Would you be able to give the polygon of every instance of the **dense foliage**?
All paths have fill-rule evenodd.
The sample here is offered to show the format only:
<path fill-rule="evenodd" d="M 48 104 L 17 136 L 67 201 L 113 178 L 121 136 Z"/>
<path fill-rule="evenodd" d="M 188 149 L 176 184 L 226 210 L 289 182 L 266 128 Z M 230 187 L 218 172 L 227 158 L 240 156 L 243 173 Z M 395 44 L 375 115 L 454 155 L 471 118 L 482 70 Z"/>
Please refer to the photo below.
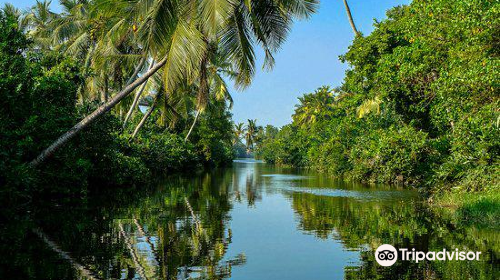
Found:
<path fill-rule="evenodd" d="M 375 29 L 368 37 L 357 36 L 347 53 L 340 58 L 351 65 L 340 88 L 334 90 L 324 87 L 301 98 L 293 117 L 293 123 L 284 127 L 277 133 L 272 129 L 266 131 L 266 137 L 258 146 L 258 155 L 266 161 L 314 168 L 361 180 L 409 184 L 435 190 L 437 186 L 453 186 L 461 190 L 498 190 L 499 178 L 500 121 L 498 82 L 500 63 L 500 5 L 497 1 L 477 0 L 455 1 L 436 1 L 415 0 L 408 6 L 396 7 L 387 13 L 388 19 L 375 23 Z"/>
<path fill-rule="evenodd" d="M 0 13 L 0 99 L 2 103 L 0 114 L 0 174 L 1 198 L 8 199 L 28 198 L 35 193 L 49 191 L 53 193 L 83 193 L 91 181 L 96 185 L 122 185 L 146 182 L 154 172 L 180 171 L 210 165 L 218 166 L 228 163 L 233 157 L 231 148 L 232 144 L 231 117 L 224 102 L 219 102 L 217 106 L 208 108 L 206 114 L 201 115 L 191 141 L 185 141 L 180 135 L 184 133 L 184 128 L 172 129 L 158 125 L 152 119 L 146 124 L 150 127 L 131 141 L 129 131 L 122 132 L 120 116 L 115 114 L 107 114 L 76 137 L 44 165 L 36 169 L 30 168 L 28 164 L 38 153 L 77 121 L 92 112 L 99 104 L 98 100 L 78 101 L 77 92 L 83 76 L 81 66 L 73 59 L 47 52 L 39 52 L 30 48 L 31 43 L 19 29 L 16 18 Z M 132 122 L 135 126 L 144 114 L 138 113 Z M 185 120 L 191 122 L 193 118 Z"/>

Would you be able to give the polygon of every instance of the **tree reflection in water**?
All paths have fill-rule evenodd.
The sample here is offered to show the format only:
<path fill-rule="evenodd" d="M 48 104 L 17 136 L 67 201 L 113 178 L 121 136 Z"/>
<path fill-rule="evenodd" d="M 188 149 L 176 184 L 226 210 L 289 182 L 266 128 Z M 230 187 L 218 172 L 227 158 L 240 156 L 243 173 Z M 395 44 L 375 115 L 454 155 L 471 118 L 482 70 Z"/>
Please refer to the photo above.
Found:
<path fill-rule="evenodd" d="M 416 196 L 409 192 L 384 186 L 364 186 L 357 184 L 348 184 L 314 173 L 254 163 L 250 164 L 238 163 L 232 168 L 191 176 L 172 176 L 153 187 L 141 187 L 125 190 L 109 189 L 109 194 L 91 195 L 86 203 L 68 202 L 59 206 L 52 203 L 32 208 L 28 219 L 5 225 L 0 236 L 5 240 L 0 247 L 2 256 L 15 256 L 1 260 L 0 279 L 222 279 L 233 278 L 238 279 L 261 272 L 266 252 L 259 255 L 252 248 L 258 246 L 294 246 L 300 235 L 313 236 L 310 245 L 318 244 L 322 247 L 336 248 L 332 243 L 342 245 L 328 256 L 317 252 L 309 252 L 311 259 L 301 267 L 294 267 L 298 255 L 283 255 L 269 266 L 276 274 L 299 280 L 293 269 L 308 270 L 316 262 L 349 252 L 360 259 L 356 262 L 346 262 L 339 265 L 345 279 L 500 279 L 498 255 L 500 243 L 498 229 L 484 229 L 454 222 L 428 207 Z M 457 261 L 412 263 L 399 261 L 389 268 L 379 267 L 374 258 L 374 249 L 385 243 L 404 248 L 415 248 L 422 251 L 458 248 L 483 252 L 485 261 L 477 262 Z M 271 225 L 259 238 L 248 241 L 241 237 L 242 233 L 249 232 L 264 224 Z M 283 229 L 284 222 L 276 224 L 275 217 L 292 216 L 290 228 Z M 241 217 L 259 217 L 257 222 L 241 221 Z M 262 209 L 279 213 L 285 216 L 262 213 Z M 334 268 L 322 267 L 328 276 Z M 309 274 L 312 278 L 317 271 L 311 270 Z"/>
<path fill-rule="evenodd" d="M 296 192 L 290 195 L 293 207 L 299 215 L 300 228 L 305 231 L 314 233 L 318 238 L 325 239 L 331 238 L 338 239 L 349 250 L 359 250 L 361 254 L 361 266 L 346 266 L 345 279 L 498 279 L 498 255 L 500 242 L 498 233 L 490 230 L 479 230 L 473 227 L 458 227 L 451 222 L 440 217 L 419 201 L 389 201 L 358 199 L 349 197 L 318 196 L 313 194 Z M 391 267 L 381 267 L 375 260 L 374 252 L 381 244 L 390 244 L 397 248 L 414 248 L 418 251 L 439 251 L 445 248 L 452 251 L 456 248 L 482 252 L 486 260 L 481 262 L 469 261 L 440 261 L 415 263 L 398 261 Z"/>

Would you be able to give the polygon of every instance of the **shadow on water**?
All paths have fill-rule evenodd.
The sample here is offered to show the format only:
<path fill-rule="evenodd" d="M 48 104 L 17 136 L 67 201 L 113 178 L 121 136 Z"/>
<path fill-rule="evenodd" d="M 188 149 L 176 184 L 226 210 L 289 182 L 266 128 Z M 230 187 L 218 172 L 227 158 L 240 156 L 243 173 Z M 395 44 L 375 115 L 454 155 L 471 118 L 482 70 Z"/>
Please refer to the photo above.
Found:
<path fill-rule="evenodd" d="M 426 206 L 415 192 L 386 186 L 370 186 L 343 182 L 309 171 L 271 166 L 258 161 L 245 159 L 235 161 L 232 168 L 218 170 L 194 176 L 171 176 L 154 186 L 123 190 L 112 189 L 89 197 L 86 202 L 38 205 L 27 214 L 16 217 L 16 222 L 5 223 L 2 227 L 0 253 L 4 256 L 0 262 L 0 279 L 276 279 L 499 279 L 499 233 L 495 230 L 461 227 L 441 217 Z M 438 251 L 444 248 L 477 251 L 483 252 L 481 261 L 398 262 L 390 267 L 381 267 L 375 262 L 374 249 L 385 243 L 404 248 L 413 248 L 424 251 Z"/>

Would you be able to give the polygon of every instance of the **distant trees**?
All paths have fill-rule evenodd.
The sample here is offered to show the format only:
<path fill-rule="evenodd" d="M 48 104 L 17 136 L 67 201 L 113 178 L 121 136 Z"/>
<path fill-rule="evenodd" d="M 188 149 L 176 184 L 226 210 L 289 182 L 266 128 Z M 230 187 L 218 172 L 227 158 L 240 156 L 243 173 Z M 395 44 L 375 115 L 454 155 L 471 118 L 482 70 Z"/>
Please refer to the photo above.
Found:
<path fill-rule="evenodd" d="M 233 128 L 233 132 L 234 136 L 233 145 L 234 145 L 241 141 L 242 134 L 243 136 L 245 132 L 245 128 L 243 123 L 235 123 Z"/>
<path fill-rule="evenodd" d="M 257 132 L 257 127 L 256 120 L 253 120 L 249 119 L 248 122 L 246 129 L 245 135 L 244 135 L 246 143 L 247 149 L 247 153 L 250 153 L 253 149 L 255 141 L 255 137 Z"/>
<path fill-rule="evenodd" d="M 242 138 L 245 142 L 246 149 L 247 155 L 253 152 L 256 144 L 260 143 L 264 137 L 263 135 L 264 131 L 263 127 L 257 125 L 257 120 L 249 119 L 246 126 L 242 123 L 233 124 L 233 130 L 234 140 L 233 145 L 236 146 L 241 142 Z"/>

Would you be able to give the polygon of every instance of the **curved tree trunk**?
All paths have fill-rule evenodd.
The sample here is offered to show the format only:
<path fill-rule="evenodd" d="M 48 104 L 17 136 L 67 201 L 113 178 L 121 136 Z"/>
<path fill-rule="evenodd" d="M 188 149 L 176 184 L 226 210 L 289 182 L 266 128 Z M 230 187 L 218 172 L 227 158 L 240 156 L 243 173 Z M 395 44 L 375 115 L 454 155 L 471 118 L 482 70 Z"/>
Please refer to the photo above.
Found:
<path fill-rule="evenodd" d="M 133 102 L 128 111 L 126 115 L 123 123 L 122 128 L 125 129 L 128 122 L 135 108 L 136 108 L 142 94 L 146 86 L 147 82 L 146 80 L 142 85 L 140 89 L 139 89 L 134 97 L 134 98 Z"/>
<path fill-rule="evenodd" d="M 44 161 L 54 153 L 58 149 L 75 136 L 79 132 L 93 122 L 99 117 L 110 110 L 124 98 L 130 94 L 135 88 L 143 83 L 163 66 L 164 66 L 168 58 L 166 57 L 159 62 L 143 75 L 127 86 L 107 102 L 99 107 L 93 112 L 83 119 L 69 130 L 62 135 L 47 148 L 40 153 L 34 160 L 30 162 L 30 166 L 35 167 Z"/>
<path fill-rule="evenodd" d="M 360 34 L 356 27 L 350 10 L 349 6 L 347 2 L 347 0 L 343 0 L 347 15 L 352 29 L 355 34 L 355 36 L 360 35 Z"/>
<path fill-rule="evenodd" d="M 133 133 L 129 139 L 130 140 L 134 139 L 137 134 L 141 128 L 142 128 L 146 121 L 152 113 L 156 105 L 158 98 L 159 94 L 157 94 L 153 102 L 148 110 L 139 123 L 134 130 Z"/>
<path fill-rule="evenodd" d="M 201 111 L 199 110 L 198 110 L 195 116 L 195 118 L 184 140 L 185 141 L 187 141 L 197 121 Z"/>
<path fill-rule="evenodd" d="M 139 90 L 137 91 L 132 104 L 129 109 L 125 117 L 123 124 L 123 129 L 125 129 L 127 124 L 127 123 L 132 115 L 133 112 L 137 106 L 137 105 L 144 90 L 147 84 L 147 79 L 146 82 L 144 82 Z M 148 69 L 152 69 L 150 68 L 153 67 L 154 63 L 154 61 L 152 61 Z"/>

